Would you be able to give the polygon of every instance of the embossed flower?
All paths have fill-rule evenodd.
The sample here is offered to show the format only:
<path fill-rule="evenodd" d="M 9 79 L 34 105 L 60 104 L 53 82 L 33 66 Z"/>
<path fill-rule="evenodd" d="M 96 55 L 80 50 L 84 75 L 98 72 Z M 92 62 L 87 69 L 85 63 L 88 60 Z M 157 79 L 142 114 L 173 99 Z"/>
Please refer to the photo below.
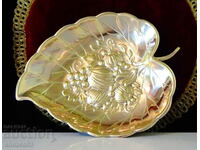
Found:
<path fill-rule="evenodd" d="M 74 24 L 63 27 L 56 34 L 45 41 L 27 63 L 25 71 L 19 80 L 17 85 L 16 96 L 18 100 L 30 100 L 40 107 L 45 109 L 55 118 L 67 124 L 76 130 L 98 136 L 128 136 L 136 132 L 142 131 L 147 129 L 154 125 L 169 109 L 175 88 L 175 78 L 173 73 L 167 65 L 160 61 L 165 58 L 156 58 L 153 56 L 159 44 L 159 34 L 153 25 L 145 20 L 141 20 L 127 13 L 115 13 L 107 12 L 94 17 L 83 18 Z"/>

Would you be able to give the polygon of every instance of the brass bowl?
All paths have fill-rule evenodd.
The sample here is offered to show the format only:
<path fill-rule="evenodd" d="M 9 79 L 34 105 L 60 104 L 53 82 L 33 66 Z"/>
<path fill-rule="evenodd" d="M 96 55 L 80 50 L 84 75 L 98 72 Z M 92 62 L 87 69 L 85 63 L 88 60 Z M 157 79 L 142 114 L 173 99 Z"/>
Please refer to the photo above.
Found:
<path fill-rule="evenodd" d="M 171 69 L 160 60 L 166 60 L 173 56 L 178 50 L 177 48 L 171 55 L 157 58 L 153 56 L 157 49 L 159 42 L 159 34 L 155 27 L 147 21 L 139 19 L 130 14 L 124 13 L 105 12 L 95 17 L 88 17 L 81 19 L 74 24 L 68 25 L 63 27 L 53 36 L 44 41 L 37 51 L 28 62 L 26 66 L 25 71 L 19 79 L 16 90 L 16 96 L 17 100 L 30 100 L 40 107 L 46 110 L 56 119 L 67 124 L 72 128 L 80 132 L 86 132 L 91 135 L 96 136 L 120 136 L 125 137 L 148 129 L 167 113 L 171 105 L 172 97 L 174 93 L 176 85 L 175 77 Z"/>

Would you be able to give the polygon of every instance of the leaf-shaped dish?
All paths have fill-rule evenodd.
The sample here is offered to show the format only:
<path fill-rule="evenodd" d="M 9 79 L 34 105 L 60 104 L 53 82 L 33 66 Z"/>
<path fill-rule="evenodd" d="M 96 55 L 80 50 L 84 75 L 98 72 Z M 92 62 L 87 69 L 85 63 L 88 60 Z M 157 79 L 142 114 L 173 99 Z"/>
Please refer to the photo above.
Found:
<path fill-rule="evenodd" d="M 16 98 L 19 100 L 30 100 L 40 107 L 45 109 L 55 118 L 67 124 L 74 129 L 81 132 L 86 132 L 91 135 L 98 136 L 127 136 L 146 130 L 155 124 L 160 118 L 166 114 L 170 107 L 176 84 L 175 77 L 172 71 L 167 65 L 160 61 L 166 58 L 157 58 L 153 57 L 159 43 L 159 35 L 155 27 L 150 23 L 144 20 L 139 19 L 132 15 L 125 13 L 117 13 L 107 12 L 94 17 L 88 17 L 81 19 L 74 24 L 65 26 L 59 30 L 56 34 L 45 41 L 39 48 L 36 54 L 33 55 L 26 65 L 25 71 L 18 81 L 16 92 Z"/>

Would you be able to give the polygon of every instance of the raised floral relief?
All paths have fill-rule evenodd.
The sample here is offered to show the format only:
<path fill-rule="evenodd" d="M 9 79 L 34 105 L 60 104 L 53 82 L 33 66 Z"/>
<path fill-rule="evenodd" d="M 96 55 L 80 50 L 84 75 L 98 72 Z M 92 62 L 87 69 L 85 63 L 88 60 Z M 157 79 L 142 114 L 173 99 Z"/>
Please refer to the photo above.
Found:
<path fill-rule="evenodd" d="M 77 23 L 63 27 L 56 34 L 45 41 L 39 48 L 36 54 L 34 54 L 27 64 L 25 71 L 19 80 L 16 92 L 16 96 L 18 100 L 30 100 L 39 106 L 47 110 L 52 116 L 61 121 L 70 125 L 73 129 L 93 135 L 98 136 L 128 136 L 134 133 L 148 129 L 160 119 L 169 109 L 175 88 L 175 78 L 173 73 L 170 68 L 159 59 L 153 56 L 159 44 L 159 35 L 155 27 L 150 23 L 144 20 L 141 20 L 127 13 L 120 13 L 118 14 L 109 12 L 103 13 L 95 17 L 89 17 L 81 19 Z"/>

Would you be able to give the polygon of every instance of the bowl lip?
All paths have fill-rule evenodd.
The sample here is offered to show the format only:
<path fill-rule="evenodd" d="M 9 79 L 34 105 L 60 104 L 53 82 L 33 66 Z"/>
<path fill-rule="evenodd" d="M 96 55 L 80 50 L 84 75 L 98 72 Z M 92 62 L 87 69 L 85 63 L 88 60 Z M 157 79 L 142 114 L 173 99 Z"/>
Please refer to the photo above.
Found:
<path fill-rule="evenodd" d="M 144 19 L 141 19 L 129 13 L 123 12 L 118 13 L 112 12 L 107 11 L 109 12 L 104 12 L 99 14 L 95 16 L 90 16 L 84 17 L 80 19 L 74 23 L 66 25 L 60 28 L 53 36 L 57 36 L 62 33 L 63 30 L 68 30 L 70 28 L 76 27 L 80 25 L 81 23 L 86 21 L 90 19 L 97 19 L 103 16 L 108 15 L 116 15 L 114 16 L 124 15 L 130 18 L 134 18 L 138 21 L 144 22 L 150 26 L 151 27 L 152 27 L 155 32 L 156 40 L 156 42 L 153 48 L 152 52 L 151 52 L 149 57 L 153 57 L 158 48 L 160 40 L 159 32 L 158 31 L 154 25 L 150 22 Z M 45 41 L 40 45 L 42 46 Z M 40 46 L 38 49 L 39 50 Z"/>
<path fill-rule="evenodd" d="M 172 102 L 172 100 L 176 87 L 176 80 L 175 75 L 171 69 L 168 65 L 158 60 L 154 57 L 154 53 L 155 53 L 158 47 L 160 39 L 159 34 L 157 30 L 153 24 L 148 21 L 144 20 L 145 19 L 140 19 L 133 15 L 128 13 L 121 13 L 107 12 L 103 12 L 96 16 L 90 16 L 82 18 L 77 21 L 73 24 L 69 24 L 64 26 L 57 31 L 54 35 L 46 39 L 39 47 L 36 52 L 27 62 L 24 72 L 20 77 L 17 83 L 16 88 L 15 96 L 18 101 L 24 100 L 28 100 L 32 102 L 36 105 L 45 110 L 54 118 L 59 121 L 66 124 L 72 128 L 73 129 L 79 132 L 83 132 L 88 134 L 92 136 L 101 137 L 125 137 L 130 136 L 137 132 L 141 132 L 146 130 L 150 128 L 157 123 L 157 121 L 161 119 L 169 110 L 171 106 Z M 29 65 L 31 65 L 31 61 L 33 60 L 34 56 L 40 52 L 44 45 L 46 45 L 48 41 L 53 39 L 56 38 L 65 28 L 65 30 L 75 26 L 77 26 L 84 21 L 88 20 L 89 19 L 95 19 L 99 17 L 107 14 L 118 15 L 122 14 L 127 15 L 131 17 L 133 17 L 148 24 L 153 28 L 156 33 L 157 40 L 155 45 L 150 56 L 152 58 L 151 60 L 156 62 L 163 66 L 163 67 L 169 69 L 167 70 L 171 73 L 170 75 L 172 78 L 172 88 L 169 94 L 169 97 L 168 102 L 165 107 L 163 111 L 159 113 L 159 115 L 154 118 L 152 122 L 144 127 L 137 130 L 130 130 L 130 133 L 126 134 L 128 133 L 122 134 L 104 135 L 87 131 L 83 129 L 74 127 L 70 122 L 61 120 L 54 115 L 52 114 L 51 109 L 42 106 L 36 102 L 31 98 L 26 96 L 19 96 L 18 91 L 19 93 L 19 86 L 23 77 L 28 73 L 27 69 L 29 68 Z"/>

